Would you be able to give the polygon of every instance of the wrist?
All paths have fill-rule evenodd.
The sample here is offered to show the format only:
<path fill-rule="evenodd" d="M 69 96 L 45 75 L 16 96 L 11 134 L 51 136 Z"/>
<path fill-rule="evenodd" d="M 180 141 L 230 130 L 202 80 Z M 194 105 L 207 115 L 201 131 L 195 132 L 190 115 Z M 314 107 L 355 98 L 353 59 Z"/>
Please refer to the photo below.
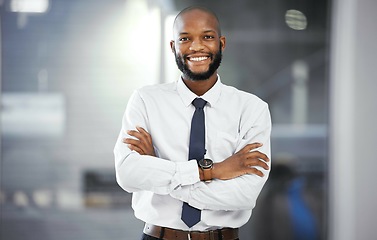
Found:
<path fill-rule="evenodd" d="M 200 167 L 199 165 L 198 167 L 199 177 L 200 181 L 203 181 L 204 179 L 203 171 Z"/>
<path fill-rule="evenodd" d="M 198 164 L 200 168 L 199 174 L 200 172 L 200 178 L 202 181 L 209 182 L 213 179 L 212 173 L 213 165 L 213 161 L 210 159 L 202 159 L 198 161 Z"/>
<path fill-rule="evenodd" d="M 221 172 L 219 170 L 219 164 L 221 163 L 213 163 L 212 170 L 212 179 L 221 179 L 220 174 Z"/>

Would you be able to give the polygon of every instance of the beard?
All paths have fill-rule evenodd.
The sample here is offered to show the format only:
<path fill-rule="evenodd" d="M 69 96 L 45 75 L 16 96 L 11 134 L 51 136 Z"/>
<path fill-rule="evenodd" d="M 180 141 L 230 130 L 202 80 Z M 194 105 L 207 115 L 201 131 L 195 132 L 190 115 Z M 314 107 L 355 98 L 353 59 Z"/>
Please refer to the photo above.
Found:
<path fill-rule="evenodd" d="M 179 70 L 187 77 L 192 80 L 197 81 L 201 81 L 209 79 L 216 71 L 219 67 L 221 63 L 222 59 L 222 55 L 221 44 L 220 47 L 216 54 L 210 54 L 209 58 L 213 59 L 209 66 L 208 70 L 204 72 L 202 72 L 196 73 L 191 71 L 188 66 L 183 59 L 187 59 L 187 55 L 179 56 L 174 50 L 175 60 Z"/>

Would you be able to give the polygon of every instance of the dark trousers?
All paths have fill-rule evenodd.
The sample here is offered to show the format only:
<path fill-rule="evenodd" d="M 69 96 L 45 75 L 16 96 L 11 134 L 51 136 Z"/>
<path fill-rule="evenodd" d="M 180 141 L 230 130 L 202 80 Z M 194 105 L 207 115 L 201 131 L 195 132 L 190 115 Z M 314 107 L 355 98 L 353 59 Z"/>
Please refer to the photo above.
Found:
<path fill-rule="evenodd" d="M 143 233 L 141 240 L 161 240 L 161 239 L 150 236 Z"/>
<path fill-rule="evenodd" d="M 141 240 L 159 240 L 161 239 L 157 238 L 147 235 L 143 233 Z"/>

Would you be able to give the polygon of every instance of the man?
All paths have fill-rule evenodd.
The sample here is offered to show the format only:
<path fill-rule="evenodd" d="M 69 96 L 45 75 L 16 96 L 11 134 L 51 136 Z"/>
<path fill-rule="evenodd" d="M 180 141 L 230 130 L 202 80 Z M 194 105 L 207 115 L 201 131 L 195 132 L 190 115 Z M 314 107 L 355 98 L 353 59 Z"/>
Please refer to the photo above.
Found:
<path fill-rule="evenodd" d="M 174 39 L 170 43 L 172 51 L 175 55 L 177 64 L 182 73 L 181 77 L 177 82 L 145 87 L 135 91 L 128 103 L 123 119 L 121 131 L 114 150 L 117 182 L 125 190 L 133 193 L 132 207 L 137 218 L 145 222 L 143 239 L 214 239 L 231 240 L 238 239 L 238 229 L 248 221 L 257 198 L 268 176 L 269 168 L 271 120 L 267 104 L 253 95 L 222 84 L 217 72 L 226 43 L 225 37 L 221 35 L 219 21 L 215 14 L 209 10 L 201 7 L 189 7 L 180 12 L 174 21 L 173 34 Z"/>

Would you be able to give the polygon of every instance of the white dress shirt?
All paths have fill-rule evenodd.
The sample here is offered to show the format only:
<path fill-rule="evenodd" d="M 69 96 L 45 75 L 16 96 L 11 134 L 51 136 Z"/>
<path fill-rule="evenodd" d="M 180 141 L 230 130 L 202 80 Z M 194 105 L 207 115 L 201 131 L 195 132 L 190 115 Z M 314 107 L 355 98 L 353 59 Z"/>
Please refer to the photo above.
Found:
<path fill-rule="evenodd" d="M 144 87 L 134 92 L 128 103 L 123 119 L 120 133 L 114 149 L 116 175 L 118 184 L 125 190 L 133 193 L 132 206 L 137 218 L 150 224 L 177 229 L 189 230 L 187 226 L 181 221 L 182 201 L 202 210 L 201 221 L 190 229 L 201 231 L 227 227 L 237 228 L 246 223 L 250 217 L 258 196 L 268 177 L 269 171 L 259 168 L 265 175 L 261 177 L 251 174 L 224 181 L 216 179 L 209 183 L 200 181 L 197 161 L 188 161 L 188 155 L 191 121 L 195 108 L 191 103 L 197 96 L 187 88 L 180 78 L 177 82 Z M 201 97 L 209 103 L 204 107 L 206 128 L 206 157 L 216 162 L 221 162 L 243 148 L 246 144 L 257 142 L 263 143 L 262 147 L 258 149 L 270 158 L 270 143 L 271 121 L 268 105 L 256 96 L 222 84 L 219 77 L 216 84 Z M 130 137 L 126 131 L 133 129 L 137 126 L 142 127 L 151 134 L 157 157 L 142 155 L 130 150 L 127 145 L 122 142 L 123 138 Z"/>

